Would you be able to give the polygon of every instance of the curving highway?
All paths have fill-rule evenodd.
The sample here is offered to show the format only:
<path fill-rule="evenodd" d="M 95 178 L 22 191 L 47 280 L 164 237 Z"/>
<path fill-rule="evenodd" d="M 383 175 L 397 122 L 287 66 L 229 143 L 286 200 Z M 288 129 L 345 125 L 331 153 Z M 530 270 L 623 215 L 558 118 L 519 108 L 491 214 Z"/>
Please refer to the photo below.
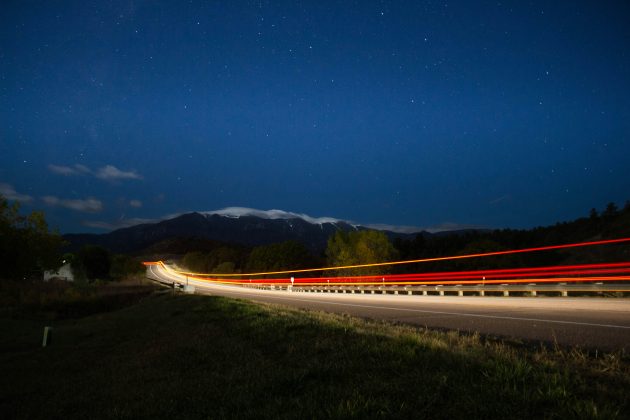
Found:
<path fill-rule="evenodd" d="M 344 294 L 328 293 L 324 294 L 289 292 L 285 290 L 265 290 L 223 285 L 196 279 L 189 279 L 161 265 L 148 265 L 147 275 L 162 282 L 188 284 L 195 287 L 195 292 L 280 304 L 306 309 L 348 314 L 359 317 L 412 324 L 430 328 L 478 332 L 482 334 L 536 342 L 556 342 L 561 345 L 578 346 L 591 349 L 612 350 L 630 349 L 630 298 L 557 298 L 551 297 L 523 298 L 398 295 Z"/>

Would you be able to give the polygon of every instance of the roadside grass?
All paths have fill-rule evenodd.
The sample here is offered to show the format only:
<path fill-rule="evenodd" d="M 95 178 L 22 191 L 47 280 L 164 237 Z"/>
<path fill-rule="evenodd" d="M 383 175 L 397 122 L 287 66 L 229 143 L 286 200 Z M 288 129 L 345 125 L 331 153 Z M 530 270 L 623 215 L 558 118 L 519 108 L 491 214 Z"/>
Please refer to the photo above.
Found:
<path fill-rule="evenodd" d="M 624 353 L 594 354 L 577 349 L 518 346 L 473 335 L 434 331 L 337 315 L 212 296 L 173 295 L 169 292 L 153 294 L 125 307 L 80 318 L 61 319 L 14 316 L 0 318 L 0 410 L 3 418 L 352 418 L 561 418 L 629 418 L 630 361 Z M 53 341 L 50 347 L 41 348 L 43 321 L 53 323 Z"/>
<path fill-rule="evenodd" d="M 61 280 L 52 280 L 48 282 L 36 281 L 19 281 L 0 279 L 0 316 L 4 317 L 75 318 L 97 313 L 112 311 L 132 304 L 156 290 L 159 287 L 142 276 L 132 276 L 120 281 L 97 281 L 92 283 L 82 282 L 69 282 Z"/>

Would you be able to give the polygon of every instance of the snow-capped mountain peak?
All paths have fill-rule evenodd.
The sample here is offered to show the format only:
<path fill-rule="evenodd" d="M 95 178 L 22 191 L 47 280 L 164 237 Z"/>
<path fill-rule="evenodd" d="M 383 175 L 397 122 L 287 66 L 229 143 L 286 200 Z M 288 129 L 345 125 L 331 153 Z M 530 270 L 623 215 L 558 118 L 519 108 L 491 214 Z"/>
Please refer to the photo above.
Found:
<path fill-rule="evenodd" d="M 262 210 L 243 207 L 227 207 L 222 209 L 210 211 L 204 211 L 198 213 L 208 216 L 217 215 L 232 218 L 238 218 L 247 216 L 251 216 L 266 219 L 301 219 L 309 223 L 313 224 L 336 223 L 345 221 L 339 219 L 328 217 L 314 217 L 301 213 L 290 212 L 276 209 L 266 210 Z"/>

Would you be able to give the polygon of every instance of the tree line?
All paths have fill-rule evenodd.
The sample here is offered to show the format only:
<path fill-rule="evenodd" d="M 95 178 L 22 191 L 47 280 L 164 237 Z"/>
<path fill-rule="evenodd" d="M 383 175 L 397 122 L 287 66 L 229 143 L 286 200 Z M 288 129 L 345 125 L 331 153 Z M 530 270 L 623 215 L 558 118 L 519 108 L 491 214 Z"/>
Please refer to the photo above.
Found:
<path fill-rule="evenodd" d="M 432 235 L 420 233 L 409 239 L 396 238 L 392 242 L 384 232 L 367 230 L 346 232 L 338 231 L 330 237 L 325 252 L 319 256 L 311 253 L 303 244 L 293 241 L 255 247 L 251 249 L 223 246 L 208 252 L 189 252 L 183 257 L 182 264 L 191 271 L 204 273 L 227 274 L 293 270 L 326 266 L 331 267 L 377 263 L 404 260 L 428 259 L 439 257 L 475 254 L 617 237 L 630 237 L 630 201 L 620 210 L 614 203 L 610 203 L 601 210 L 591 209 L 588 216 L 569 222 L 558 223 L 551 226 L 528 229 L 472 230 L 463 232 Z M 627 244 L 600 248 L 580 248 L 457 260 L 388 266 L 367 267 L 310 273 L 309 276 L 333 276 L 372 275 L 457 270 L 475 270 L 542 266 L 566 263 L 587 263 L 605 261 L 626 261 L 630 256 Z"/>
<path fill-rule="evenodd" d="M 44 213 L 40 211 L 34 211 L 26 215 L 20 214 L 20 202 L 9 203 L 7 199 L 0 195 L 0 279 L 24 280 L 29 279 L 41 279 L 45 270 L 57 271 L 64 263 L 70 263 L 75 279 L 87 281 L 102 280 L 118 280 L 144 271 L 144 267 L 138 260 L 126 255 L 114 254 L 103 248 L 95 246 L 85 246 L 76 253 L 72 254 L 63 254 L 64 240 L 58 232 L 49 229 Z"/>
<path fill-rule="evenodd" d="M 498 251 L 539 247 L 549 245 L 572 243 L 603 239 L 630 237 L 630 200 L 620 210 L 614 203 L 610 203 L 601 210 L 591 209 L 588 216 L 569 222 L 560 222 L 550 226 L 527 229 L 508 229 L 468 231 L 460 234 L 427 236 L 420 234 L 410 240 L 396 239 L 394 245 L 403 260 L 423 259 L 455 255 L 465 255 Z M 630 257 L 630 250 L 627 244 L 599 246 L 552 251 L 536 252 L 440 262 L 406 265 L 395 267 L 395 272 L 404 273 L 422 271 L 466 270 L 530 267 L 562 264 L 567 263 L 585 263 L 627 261 Z"/>
<path fill-rule="evenodd" d="M 64 254 L 64 261 L 69 262 L 76 280 L 89 282 L 97 280 L 110 281 L 118 281 L 127 277 L 144 273 L 146 269 L 142 263 L 136 259 L 130 256 L 122 254 L 115 254 L 104 248 L 99 246 L 89 245 L 85 245 L 77 252 L 73 254 Z"/>
<path fill-rule="evenodd" d="M 524 230 L 507 229 L 497 230 L 474 230 L 456 234 L 428 235 L 421 233 L 410 239 L 397 238 L 393 242 L 381 231 L 364 230 L 347 232 L 338 231 L 330 237 L 324 254 L 314 254 L 299 242 L 291 241 L 249 248 L 235 245 L 222 245 L 205 252 L 195 251 L 186 253 L 181 262 L 189 271 L 222 274 L 296 270 L 327 266 L 334 267 L 472 254 L 610 238 L 630 237 L 630 201 L 620 210 L 614 203 L 609 203 L 600 211 L 592 208 L 587 217 L 550 226 Z M 74 254 L 62 254 L 63 240 L 59 233 L 49 229 L 43 212 L 36 211 L 21 216 L 19 203 L 10 204 L 0 195 L 0 278 L 11 279 L 41 278 L 44 270 L 57 270 L 64 262 L 70 262 L 76 278 L 80 280 L 116 280 L 145 271 L 143 265 L 136 259 L 127 255 L 114 254 L 102 247 L 87 245 Z M 627 245 L 614 245 L 598 248 L 581 248 L 430 263 L 357 268 L 314 273 L 309 276 L 324 276 L 377 275 L 391 273 L 542 266 L 564 263 L 578 263 L 626 261 L 630 258 L 630 251 Z"/>
<path fill-rule="evenodd" d="M 224 245 L 209 252 L 187 252 L 182 259 L 182 265 L 193 272 L 221 274 L 268 272 L 305 269 L 326 266 L 341 266 L 363 264 L 395 260 L 399 254 L 384 232 L 367 230 L 348 232 L 338 231 L 329 239 L 327 248 L 324 255 L 315 255 L 301 243 L 294 241 L 288 241 L 255 247 L 249 251 L 241 248 L 234 248 Z M 377 268 L 372 267 L 347 270 L 326 271 L 325 275 L 355 275 L 376 274 L 389 271 L 386 267 Z"/>
<path fill-rule="evenodd" d="M 11 279 L 23 279 L 33 277 L 46 270 L 59 268 L 62 264 L 62 260 L 60 251 L 63 241 L 60 234 L 55 231 L 50 231 L 45 219 L 44 212 L 34 211 L 27 215 L 20 215 L 20 204 L 16 202 L 10 204 L 4 197 L 0 196 L 0 278 Z"/>

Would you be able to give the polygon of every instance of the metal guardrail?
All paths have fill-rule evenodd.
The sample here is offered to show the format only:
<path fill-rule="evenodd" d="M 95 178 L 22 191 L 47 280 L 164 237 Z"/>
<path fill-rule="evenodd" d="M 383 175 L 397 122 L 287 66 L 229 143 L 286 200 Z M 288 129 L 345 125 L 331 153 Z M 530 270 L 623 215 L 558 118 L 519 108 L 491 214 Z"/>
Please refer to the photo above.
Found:
<path fill-rule="evenodd" d="M 608 284 L 565 284 L 560 283 L 556 284 L 524 284 L 510 285 L 506 284 L 480 285 L 393 286 L 296 286 L 242 285 L 245 287 L 270 290 L 280 290 L 303 293 L 335 293 L 368 294 L 420 295 L 426 296 L 431 295 L 485 296 L 486 294 L 508 296 L 514 293 L 536 296 L 540 294 L 547 294 L 558 295 L 566 297 L 570 294 L 595 294 L 630 293 L 630 283 Z"/>

